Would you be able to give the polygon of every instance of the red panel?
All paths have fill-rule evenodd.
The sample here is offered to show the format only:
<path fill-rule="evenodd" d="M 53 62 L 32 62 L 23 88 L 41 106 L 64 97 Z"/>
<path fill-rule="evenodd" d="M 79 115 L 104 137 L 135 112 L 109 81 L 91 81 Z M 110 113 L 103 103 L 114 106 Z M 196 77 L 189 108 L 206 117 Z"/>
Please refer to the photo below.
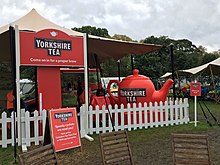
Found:
<path fill-rule="evenodd" d="M 78 128 L 78 124 L 77 120 L 76 109 L 74 108 L 68 108 L 64 109 L 58 109 L 50 110 L 50 119 L 51 129 L 53 141 L 54 149 L 56 152 L 72 148 L 81 146 L 80 136 Z"/>
<path fill-rule="evenodd" d="M 61 92 L 60 73 L 60 68 L 58 67 L 38 67 L 37 70 L 38 89 L 38 93 L 42 93 L 42 105 L 43 109 L 44 109 L 61 108 L 62 106 L 61 96 Z"/>
<path fill-rule="evenodd" d="M 82 37 L 72 37 L 61 31 L 53 29 L 45 29 L 47 30 L 43 30 L 36 33 L 32 32 L 27 32 L 21 31 L 20 34 L 20 61 L 21 65 L 47 66 L 84 66 L 84 62 L 83 39 Z"/>
<path fill-rule="evenodd" d="M 201 83 L 199 82 L 191 82 L 190 85 L 190 96 L 201 96 Z"/>

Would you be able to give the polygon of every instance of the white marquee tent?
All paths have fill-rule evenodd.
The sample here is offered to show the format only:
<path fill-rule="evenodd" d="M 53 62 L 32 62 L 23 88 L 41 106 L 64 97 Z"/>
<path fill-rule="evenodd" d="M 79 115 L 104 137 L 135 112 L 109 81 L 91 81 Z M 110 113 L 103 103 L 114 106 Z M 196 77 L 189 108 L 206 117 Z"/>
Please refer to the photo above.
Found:
<path fill-rule="evenodd" d="M 88 37 L 88 55 L 92 55 L 97 54 L 100 59 L 111 58 L 115 59 L 116 60 L 120 59 L 125 56 L 131 54 L 143 54 L 147 53 L 152 52 L 161 48 L 161 46 L 159 45 L 148 44 L 144 44 L 133 42 L 124 41 L 116 40 L 90 35 Z M 83 37 L 83 33 L 78 32 L 55 24 L 46 19 L 42 16 L 34 9 L 31 10 L 31 11 L 24 16 L 17 20 L 9 24 L 2 27 L 0 27 L 0 42 L 1 60 L 6 58 L 5 54 L 9 52 L 3 52 L 1 51 L 6 50 L 5 47 L 4 43 L 7 43 L 7 38 L 9 38 L 5 32 L 9 31 L 9 26 L 13 26 L 18 25 L 19 30 L 30 31 L 34 31 L 36 32 L 45 29 L 56 29 L 64 32 L 71 36 L 76 36 Z"/>
<path fill-rule="evenodd" d="M 192 68 L 183 70 L 178 70 L 175 72 L 179 75 L 177 76 L 197 76 L 198 74 L 207 73 L 205 74 L 216 75 L 220 75 L 220 58 L 218 58 L 210 62 L 197 67 Z M 171 73 L 168 72 L 166 73 L 159 78 L 166 78 L 171 76 Z"/>
<path fill-rule="evenodd" d="M 220 71 L 220 58 L 218 58 L 210 62 L 197 67 L 192 68 L 184 70 L 180 70 L 176 71 L 178 72 L 178 75 L 197 75 L 203 73 L 218 75 L 219 75 Z"/>

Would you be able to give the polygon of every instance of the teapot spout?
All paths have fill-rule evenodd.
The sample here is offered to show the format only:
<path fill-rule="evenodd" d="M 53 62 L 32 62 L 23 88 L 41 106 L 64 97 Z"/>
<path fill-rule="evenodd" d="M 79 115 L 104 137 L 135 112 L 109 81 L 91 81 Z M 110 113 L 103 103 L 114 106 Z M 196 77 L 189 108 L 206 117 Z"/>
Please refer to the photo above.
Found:
<path fill-rule="evenodd" d="M 168 79 L 163 86 L 159 91 L 155 91 L 153 97 L 154 99 L 153 100 L 158 102 L 162 101 L 163 102 L 165 101 L 168 94 L 170 88 L 174 83 L 175 82 L 171 79 Z"/>

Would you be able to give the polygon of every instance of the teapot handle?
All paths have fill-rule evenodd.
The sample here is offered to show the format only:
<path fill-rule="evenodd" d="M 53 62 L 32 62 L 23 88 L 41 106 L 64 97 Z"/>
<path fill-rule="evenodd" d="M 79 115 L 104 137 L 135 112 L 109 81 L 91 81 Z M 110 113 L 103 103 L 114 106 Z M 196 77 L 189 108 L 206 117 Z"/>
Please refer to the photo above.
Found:
<path fill-rule="evenodd" d="M 111 89 L 110 88 L 112 83 L 116 83 L 118 86 L 119 88 L 119 83 L 121 83 L 117 80 L 110 80 L 107 87 L 107 91 L 110 96 L 110 98 L 115 99 L 113 100 L 118 101 L 118 97 L 113 95 L 112 96 Z"/>

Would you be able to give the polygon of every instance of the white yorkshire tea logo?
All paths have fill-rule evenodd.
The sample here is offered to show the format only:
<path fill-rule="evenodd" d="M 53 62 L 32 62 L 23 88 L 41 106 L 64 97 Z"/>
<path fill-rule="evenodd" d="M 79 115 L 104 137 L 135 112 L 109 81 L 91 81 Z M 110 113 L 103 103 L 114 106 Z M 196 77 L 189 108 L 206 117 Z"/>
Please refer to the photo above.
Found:
<path fill-rule="evenodd" d="M 122 97 L 126 97 L 126 101 L 129 103 L 132 103 L 137 101 L 137 97 L 146 97 L 146 89 L 144 88 L 123 88 L 125 89 L 120 89 L 120 96 Z"/>
<path fill-rule="evenodd" d="M 48 51 L 48 55 L 51 56 L 61 56 L 61 50 L 67 51 L 71 51 L 72 49 L 72 43 L 71 41 L 63 40 L 57 40 L 41 38 L 37 38 L 33 39 L 35 40 L 35 48 L 38 49 L 47 49 Z"/>
<path fill-rule="evenodd" d="M 73 117 L 73 113 L 71 112 L 66 112 L 64 113 L 55 113 L 54 115 L 55 119 L 60 119 L 62 123 L 63 122 L 68 121 L 69 116 L 70 117 Z"/>

